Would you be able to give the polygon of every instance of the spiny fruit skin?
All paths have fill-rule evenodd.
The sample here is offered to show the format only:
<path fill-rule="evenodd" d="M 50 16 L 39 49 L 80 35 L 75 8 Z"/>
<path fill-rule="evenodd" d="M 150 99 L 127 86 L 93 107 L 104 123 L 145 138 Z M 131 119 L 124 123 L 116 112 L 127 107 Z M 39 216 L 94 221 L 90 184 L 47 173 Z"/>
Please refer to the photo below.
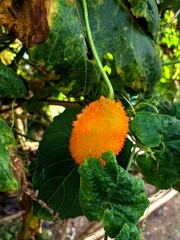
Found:
<path fill-rule="evenodd" d="M 116 156 L 120 152 L 124 144 L 127 135 L 129 123 L 129 118 L 127 117 L 121 102 L 115 102 L 115 100 L 108 99 L 101 96 L 100 99 L 91 103 L 83 109 L 82 113 L 77 115 L 77 120 L 73 122 L 73 128 L 71 133 L 70 142 L 70 151 L 72 156 L 75 161 L 79 165 L 83 163 L 86 157 L 94 157 L 100 160 L 104 164 L 103 160 L 101 159 L 101 155 L 108 150 L 112 150 Z"/>

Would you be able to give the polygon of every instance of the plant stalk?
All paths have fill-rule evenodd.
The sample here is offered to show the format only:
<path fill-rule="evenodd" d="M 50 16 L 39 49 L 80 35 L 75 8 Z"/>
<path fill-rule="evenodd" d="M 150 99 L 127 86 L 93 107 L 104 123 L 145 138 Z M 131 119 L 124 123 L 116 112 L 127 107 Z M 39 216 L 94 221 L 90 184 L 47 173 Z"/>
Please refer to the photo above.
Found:
<path fill-rule="evenodd" d="M 15 103 L 15 99 L 12 103 L 12 109 L 11 107 L 12 113 L 12 119 L 11 130 L 13 128 L 15 121 L 15 115 L 14 111 Z"/>
<path fill-rule="evenodd" d="M 134 115 L 135 117 L 136 113 L 136 112 L 134 108 L 128 99 L 122 94 L 121 93 L 122 96 L 129 105 L 131 108 Z"/>
<path fill-rule="evenodd" d="M 136 147 L 136 145 L 135 145 L 132 150 L 128 163 L 126 169 L 126 171 L 130 171 L 129 170 L 132 164 L 134 158 Z"/>
<path fill-rule="evenodd" d="M 23 58 L 22 57 L 27 49 L 25 45 L 23 45 L 19 52 L 18 52 L 16 56 L 12 62 L 9 66 L 10 67 L 15 70 L 17 69 L 19 61 Z"/>
<path fill-rule="evenodd" d="M 82 0 L 83 4 L 84 15 L 85 23 L 86 27 L 87 35 L 91 49 L 91 50 L 96 61 L 101 73 L 104 80 L 109 90 L 108 98 L 112 99 L 114 98 L 114 91 L 110 81 L 106 73 L 100 60 L 96 50 L 92 36 L 92 35 L 89 22 L 88 12 L 86 0 Z"/>
<path fill-rule="evenodd" d="M 108 236 L 105 232 L 104 239 L 104 240 L 108 240 Z"/>
<path fill-rule="evenodd" d="M 174 61 L 163 63 L 162 62 L 162 66 L 170 65 L 179 64 L 180 62 L 180 60 L 176 60 Z"/>

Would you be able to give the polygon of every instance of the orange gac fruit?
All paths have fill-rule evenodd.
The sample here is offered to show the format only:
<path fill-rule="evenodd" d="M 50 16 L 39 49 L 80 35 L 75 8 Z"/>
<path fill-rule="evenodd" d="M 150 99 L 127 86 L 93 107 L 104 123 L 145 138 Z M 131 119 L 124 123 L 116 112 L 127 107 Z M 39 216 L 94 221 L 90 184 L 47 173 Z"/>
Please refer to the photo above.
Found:
<path fill-rule="evenodd" d="M 100 99 L 91 103 L 83 109 L 81 113 L 77 115 L 77 120 L 73 122 L 73 128 L 71 133 L 70 142 L 70 151 L 73 158 L 78 165 L 82 164 L 87 157 L 94 157 L 100 160 L 104 166 L 104 162 L 101 158 L 101 155 L 105 152 L 109 150 L 113 151 L 115 155 L 118 155 L 122 148 L 126 139 L 128 130 L 129 122 L 129 118 L 127 117 L 121 102 L 115 102 L 115 100 L 108 99 L 101 96 Z"/>

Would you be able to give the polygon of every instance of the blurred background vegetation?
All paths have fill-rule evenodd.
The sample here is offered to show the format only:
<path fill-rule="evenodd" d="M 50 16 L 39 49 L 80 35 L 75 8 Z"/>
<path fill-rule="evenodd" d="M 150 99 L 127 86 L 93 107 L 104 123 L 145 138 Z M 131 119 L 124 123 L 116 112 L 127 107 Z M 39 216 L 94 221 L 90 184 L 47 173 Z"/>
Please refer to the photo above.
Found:
<path fill-rule="evenodd" d="M 174 13 L 172 9 L 168 9 L 166 10 L 162 10 L 161 15 L 161 28 L 158 39 L 158 43 L 160 52 L 160 56 L 162 60 L 162 74 L 161 78 L 156 87 L 156 89 L 159 93 L 163 95 L 168 99 L 172 101 L 175 100 L 175 101 L 179 101 L 179 97 L 180 97 L 178 93 L 180 82 L 180 31 L 179 33 L 180 24 L 178 15 L 180 15 L 179 9 Z"/>

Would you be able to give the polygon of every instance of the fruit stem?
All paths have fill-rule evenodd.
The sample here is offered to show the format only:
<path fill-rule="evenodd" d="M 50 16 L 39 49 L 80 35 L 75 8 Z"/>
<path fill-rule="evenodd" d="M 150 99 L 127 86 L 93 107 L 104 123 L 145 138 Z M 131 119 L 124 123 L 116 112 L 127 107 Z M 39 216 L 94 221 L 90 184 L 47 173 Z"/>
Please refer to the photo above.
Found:
<path fill-rule="evenodd" d="M 82 0 L 83 4 L 84 15 L 85 23 L 86 27 L 87 35 L 91 49 L 91 50 L 96 61 L 103 78 L 109 90 L 108 98 L 113 99 L 114 97 L 114 91 L 110 81 L 106 73 L 100 60 L 96 50 L 92 36 L 92 35 L 89 22 L 88 12 L 86 0 Z"/>

